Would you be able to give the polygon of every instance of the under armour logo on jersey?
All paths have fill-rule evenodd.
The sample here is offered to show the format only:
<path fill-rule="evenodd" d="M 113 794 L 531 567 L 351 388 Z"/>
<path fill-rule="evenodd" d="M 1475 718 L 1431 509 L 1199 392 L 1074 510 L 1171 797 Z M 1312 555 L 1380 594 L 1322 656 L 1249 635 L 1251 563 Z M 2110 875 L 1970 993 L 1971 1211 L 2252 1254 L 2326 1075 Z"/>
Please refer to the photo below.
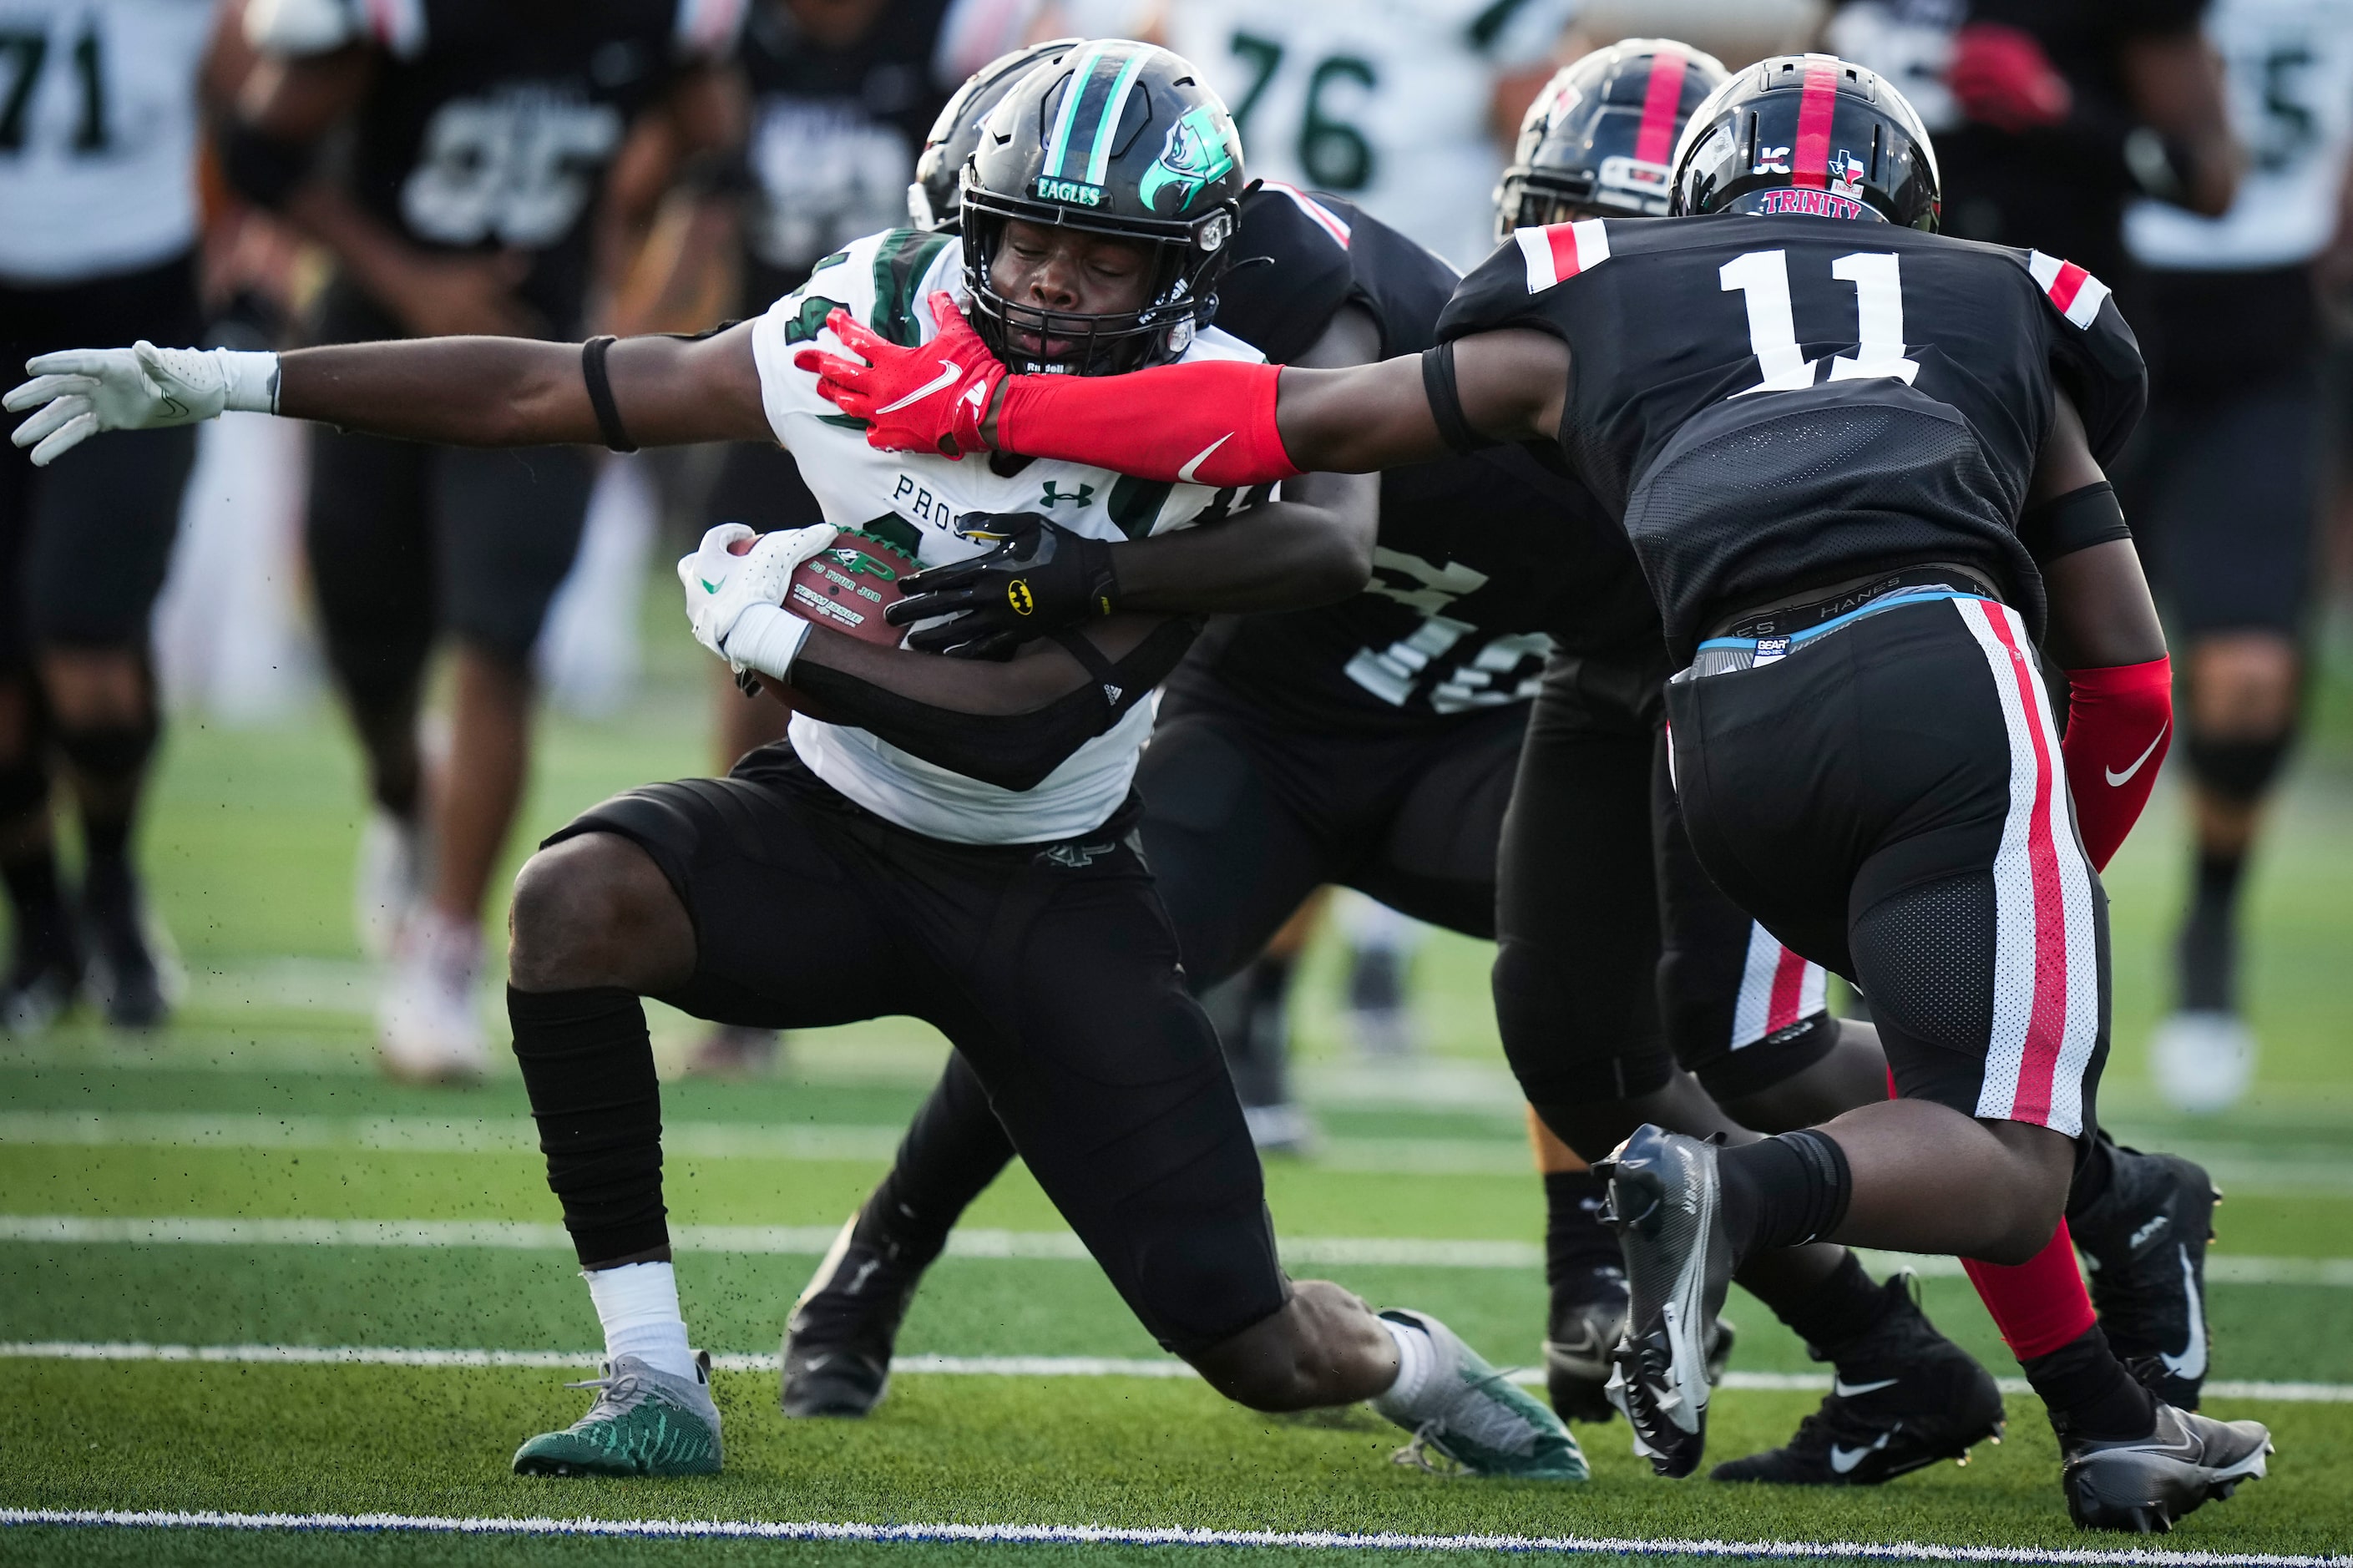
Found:
<path fill-rule="evenodd" d="M 1096 487 L 1081 482 L 1073 492 L 1060 492 L 1057 481 L 1050 479 L 1044 483 L 1040 504 L 1050 508 L 1066 501 L 1082 508 L 1090 505 Z"/>

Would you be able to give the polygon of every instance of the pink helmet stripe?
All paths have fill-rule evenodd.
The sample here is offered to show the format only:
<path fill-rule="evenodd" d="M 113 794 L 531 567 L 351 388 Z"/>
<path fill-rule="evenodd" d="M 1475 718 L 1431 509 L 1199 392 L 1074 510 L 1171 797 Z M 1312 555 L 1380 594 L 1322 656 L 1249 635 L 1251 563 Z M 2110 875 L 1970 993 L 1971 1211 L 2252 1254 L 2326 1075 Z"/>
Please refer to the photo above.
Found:
<path fill-rule="evenodd" d="M 1670 160 L 1673 149 L 1677 118 L 1688 61 L 1687 52 L 1680 48 L 1665 48 L 1655 53 L 1648 79 L 1641 120 L 1633 157 L 1639 162 L 1662 165 Z"/>
<path fill-rule="evenodd" d="M 1793 184 L 1800 188 L 1826 189 L 1828 184 L 1829 144 L 1837 92 L 1837 62 L 1824 56 L 1809 59 L 1799 106 L 1791 166 Z"/>

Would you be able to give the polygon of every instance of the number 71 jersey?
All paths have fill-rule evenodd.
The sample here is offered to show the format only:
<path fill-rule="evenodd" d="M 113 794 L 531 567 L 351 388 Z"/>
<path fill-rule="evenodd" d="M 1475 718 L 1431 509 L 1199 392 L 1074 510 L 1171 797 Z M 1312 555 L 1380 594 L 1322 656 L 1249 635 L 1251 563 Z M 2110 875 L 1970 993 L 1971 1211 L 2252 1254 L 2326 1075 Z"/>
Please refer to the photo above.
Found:
<path fill-rule="evenodd" d="M 2076 405 L 2099 461 L 2113 461 L 2140 415 L 2146 394 L 2140 350 L 2104 283 L 2062 258 L 1846 218 L 1830 208 L 1851 200 L 1827 192 L 1789 191 L 1824 214 L 1592 221 L 1522 231 L 1462 283 L 1439 323 L 1441 341 L 1507 327 L 1533 327 L 1563 339 L 1572 353 L 1572 388 L 1559 438 L 1569 463 L 1624 526 L 1659 605 L 1672 652 L 1683 661 L 1716 620 L 1798 590 L 1828 586 L 1884 569 L 1933 563 L 1971 567 L 2000 586 L 2040 634 L 2043 601 L 2037 563 L 2018 532 L 2018 517 L 2061 391 Z"/>

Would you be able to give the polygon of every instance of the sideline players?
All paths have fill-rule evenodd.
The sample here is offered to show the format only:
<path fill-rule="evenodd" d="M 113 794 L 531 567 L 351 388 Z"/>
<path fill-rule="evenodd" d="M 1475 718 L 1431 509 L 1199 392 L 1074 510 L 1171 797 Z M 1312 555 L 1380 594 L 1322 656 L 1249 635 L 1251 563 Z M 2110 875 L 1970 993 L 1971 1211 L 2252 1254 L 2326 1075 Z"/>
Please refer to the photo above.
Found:
<path fill-rule="evenodd" d="M 1694 1133 L 1736 1127 L 1708 1090 L 1775 1129 L 1818 1119 L 1883 1092 L 1884 1065 L 1866 1026 L 1847 1041 L 1821 1005 L 1820 972 L 1787 954 L 1708 883 L 1653 778 L 1664 656 L 1658 617 L 1631 552 L 1590 493 L 1523 453 L 1502 450 L 1397 470 L 1382 478 L 1373 585 L 1331 607 L 1219 621 L 1172 680 L 1139 775 L 1142 843 L 1175 924 L 1189 984 L 1206 990 L 1249 961 L 1306 890 L 1324 881 L 1351 883 L 1422 918 L 1478 937 L 1496 935 L 1498 838 L 1504 844 L 1497 987 L 1507 1049 L 1532 1100 L 1597 1157 L 1651 1115 L 1679 1115 Z M 956 1217 L 1014 1152 L 968 1067 L 953 1059 L 883 1182 L 849 1223 L 796 1308 L 785 1348 L 783 1406 L 790 1415 L 864 1415 L 882 1395 L 900 1317 Z M 1865 1485 L 1958 1453 L 2000 1428 L 2000 1399 L 1989 1376 L 1926 1324 L 1902 1287 L 1881 1289 L 1842 1249 L 1820 1247 L 1742 1279 L 1866 1395 L 1835 1400 L 1810 1429 L 1816 1470 Z M 1219 323 L 1280 360 L 1355 317 L 1375 330 L 1364 358 L 1426 350 L 1457 279 L 1451 268 L 1352 204 L 1277 184 L 1246 200 Z M 1662 210 L 1673 132 L 1725 75 L 1715 60 L 1671 42 L 1624 42 L 1564 68 L 1530 112 L 1521 158 L 1502 190 L 1505 230 L 1522 217 Z M 1573 1156 L 1546 1178 L 1547 1368 L 1556 1409 L 1575 1419 L 1607 1419 L 1608 1352 L 1623 1327 L 1627 1295 L 1616 1239 L 1595 1220 L 1602 1186 Z M 1008 636 L 1026 623 L 997 611 L 1015 566 L 946 569 L 955 596 L 910 602 L 903 613 L 965 607 L 967 635 Z M 1851 1441 L 1861 1460 L 1831 1471 L 1831 1441 Z M 1113 545 L 1113 568 L 1145 545 Z"/>
<path fill-rule="evenodd" d="M 313 332 L 323 342 L 479 332 L 576 338 L 600 269 L 614 269 L 631 216 L 601 198 L 609 169 L 641 116 L 669 115 L 683 151 L 733 142 L 732 81 L 720 68 L 738 28 L 741 0 L 525 0 L 491 6 L 458 0 L 391 0 L 362 7 L 328 0 L 257 0 L 247 15 L 248 39 L 263 56 L 223 142 L 223 165 L 239 194 L 283 216 L 334 253 L 340 268 Z M 315 434 L 307 535 L 329 659 L 364 751 L 375 815 L 364 845 L 359 895 L 364 933 L 393 934 L 395 965 L 378 1005 L 378 1040 L 387 1069 L 417 1079 L 468 1079 L 485 1069 L 485 1042 L 474 993 L 481 963 L 480 907 L 527 777 L 533 700 L 529 658 L 548 605 L 575 556 L 594 472 L 590 455 L 572 448 L 483 454 L 322 430 Z M 427 660 L 442 632 L 454 641 L 454 700 L 447 759 L 428 767 L 417 728 Z M 319 148 L 340 127 L 351 135 L 347 175 L 323 174 Z"/>
<path fill-rule="evenodd" d="M 721 1465 L 718 1414 L 680 1312 L 661 1198 L 659 1095 L 639 996 L 653 994 L 720 1020 L 789 1027 L 905 1012 L 934 1021 L 972 1062 L 1024 1159 L 1150 1331 L 1229 1396 L 1266 1410 L 1373 1401 L 1377 1409 L 1473 1473 L 1581 1480 L 1585 1462 L 1559 1420 L 1423 1314 L 1372 1311 L 1328 1282 L 1290 1282 L 1279 1266 L 1257 1158 L 1208 1023 L 1182 986 L 1173 937 L 1132 839 L 1131 779 L 1152 715 L 1145 699 L 1192 641 L 1192 623 L 1151 612 L 1135 583 L 1119 588 L 1124 612 L 1002 663 L 870 646 L 777 608 L 789 572 L 836 537 L 824 526 L 766 535 L 716 529 L 681 566 L 698 641 L 847 723 L 796 713 L 790 745 L 756 752 L 728 778 L 650 786 L 596 807 L 533 860 L 517 886 L 509 1003 L 526 1087 L 613 1358 L 587 1418 L 524 1444 L 515 1467 L 534 1473 L 708 1473 Z M 1069 525 L 1095 542 L 1219 519 L 1237 495 L 1183 477 L 1144 482 L 1083 465 L 877 453 L 827 405 L 799 356 L 872 329 L 920 344 L 929 299 L 961 279 L 1009 364 L 1108 381 L 1155 362 L 1254 363 L 1258 356 L 1208 326 L 1244 175 L 1224 106 L 1166 50 L 1115 42 L 1086 46 L 1034 71 L 1003 107 L 964 190 L 965 239 L 903 229 L 865 238 L 760 320 L 702 340 L 598 340 L 578 349 L 512 338 L 320 348 L 280 356 L 138 349 L 51 356 L 12 405 L 49 405 L 16 432 L 45 462 L 88 434 L 258 407 L 414 439 L 512 444 L 753 439 L 768 431 L 799 449 L 831 515 L 856 519 L 930 565 L 979 554 L 1002 521 L 1054 495 L 1093 493 Z M 1288 500 L 1257 509 L 1248 526 L 1278 541 L 1327 532 L 1331 520 Z M 1244 605 L 1269 586 L 1261 573 L 1234 585 Z"/>
<path fill-rule="evenodd" d="M 112 1026 L 150 1029 L 169 1012 L 132 853 L 138 808 L 162 728 L 149 645 L 151 612 L 165 574 L 196 443 L 192 429 L 139 431 L 111 461 L 39 472 L 14 447 L 0 457 L 0 870 L 14 916 L 15 945 L 0 1001 L 0 1027 L 42 1029 L 86 991 Z M 0 117 L 0 365 L 14 374 L 31 356 L 86 341 L 196 342 L 204 327 L 196 292 L 198 77 L 214 15 L 205 0 L 127 0 L 104 5 L 35 0 L 8 7 L 9 86 Z M 64 890 L 53 846 L 52 789 L 59 774 L 71 784 L 85 861 L 78 896 Z"/>
<path fill-rule="evenodd" d="M 828 395 L 882 449 L 1014 450 L 1236 484 L 1415 462 L 1496 442 L 1551 442 L 1621 519 L 1660 605 L 1678 673 L 1668 687 L 1676 788 L 1701 863 L 1778 937 L 1869 991 L 1899 1095 L 1797 1131 L 1723 1146 L 1644 1126 L 1613 1154 L 1610 1193 L 1634 1299 L 1616 1371 L 1623 1407 L 1662 1473 L 1688 1474 L 1704 1449 L 1704 1333 L 1736 1268 L 1766 1253 L 1821 1238 L 2046 1268 L 2067 1337 L 2022 1363 L 2059 1436 L 2068 1510 L 2085 1527 L 2155 1530 L 2264 1471 L 2269 1434 L 2161 1405 L 2127 1373 L 2095 1323 L 2061 1223 L 2076 1166 L 2094 1150 L 2093 1103 L 2107 1046 L 2106 910 L 2096 875 L 2146 802 L 2146 782 L 2101 778 L 2170 724 L 2165 643 L 2100 459 L 2113 460 L 2141 411 L 2144 374 L 2133 338 L 2099 281 L 2060 258 L 1939 237 L 1935 154 L 1909 104 L 1870 71 L 1824 55 L 1770 58 L 1732 78 L 1691 121 L 1677 149 L 1673 222 L 1583 221 L 1521 232 L 1457 292 L 1431 352 L 1349 372 L 1211 363 L 1166 368 L 1118 382 L 1008 374 L 953 317 L 920 354 L 855 333 L 864 364 L 813 350 Z M 2067 746 L 2058 742 L 2034 649 L 2047 633 L 2074 698 Z"/>
<path fill-rule="evenodd" d="M 2126 237 L 2145 274 L 2143 321 L 2150 350 L 2151 412 L 2128 479 L 2153 575 L 2184 646 L 2184 742 L 2193 784 L 2194 868 L 2189 910 L 2178 934 L 2175 1010 L 2154 1038 L 2151 1061 L 2160 1090 L 2181 1110 L 2210 1113 L 2236 1102 L 2253 1078 L 2256 1047 L 2239 1004 L 2239 892 L 2265 803 L 2299 723 L 2325 446 L 2321 359 L 2326 339 L 2312 268 L 2337 234 L 2353 136 L 2353 6 L 2341 0 L 2219 0 L 2207 26 L 2227 63 L 2232 107 L 2252 157 L 2229 211 L 2212 220 L 2149 201 L 2128 212 Z"/>

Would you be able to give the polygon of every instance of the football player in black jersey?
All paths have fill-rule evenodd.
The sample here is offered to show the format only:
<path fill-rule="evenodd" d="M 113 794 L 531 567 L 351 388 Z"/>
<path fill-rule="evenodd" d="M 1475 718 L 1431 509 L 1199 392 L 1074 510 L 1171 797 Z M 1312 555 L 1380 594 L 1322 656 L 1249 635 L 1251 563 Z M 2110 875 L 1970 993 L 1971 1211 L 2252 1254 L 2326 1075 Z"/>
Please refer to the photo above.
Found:
<path fill-rule="evenodd" d="M 1940 237 L 1935 154 L 1909 104 L 1870 71 L 1827 56 L 1778 57 L 1740 72 L 1693 117 L 1676 150 L 1673 218 L 1525 228 L 1462 285 L 1429 353 L 1347 372 L 1189 364 L 1112 382 L 1007 374 L 942 304 L 943 332 L 918 353 L 854 332 L 858 360 L 808 350 L 828 396 L 883 449 L 1012 450 L 1226 484 L 1417 462 L 1495 442 L 1541 443 L 1620 516 L 1660 606 L 1673 664 L 1667 697 L 1675 784 L 1695 849 L 1714 879 L 1793 949 L 1858 982 L 1870 995 L 1898 1094 L 1808 1129 L 1721 1146 L 1647 1125 L 1612 1154 L 1610 1195 L 1634 1297 L 1615 1370 L 1623 1407 L 1662 1473 L 1688 1474 L 1704 1448 L 1704 1335 L 1734 1270 L 1763 1252 L 1825 1237 L 2042 1271 L 2066 1312 L 2001 1324 L 2059 1433 L 2070 1515 L 2084 1527 L 2153 1530 L 2264 1471 L 2269 1434 L 2159 1405 L 2109 1349 L 2081 1286 L 2063 1218 L 2077 1163 L 2097 1148 L 2093 1105 L 2107 1040 L 2105 863 L 2146 801 L 2145 773 L 2113 776 L 2170 726 L 2166 647 L 2122 515 L 2102 474 L 2141 411 L 2140 354 L 2104 285 L 2063 258 Z M 2039 675 L 2045 637 L 2073 697 L 2063 749 Z"/>
<path fill-rule="evenodd" d="M 1503 942 L 1495 981 L 1506 1052 L 1540 1114 L 1595 1158 L 1653 1117 L 1693 1133 L 1805 1125 L 1884 1092 L 1884 1061 L 1867 1025 L 1847 1038 L 1821 1005 L 1821 973 L 1762 935 L 1699 871 L 1655 763 L 1665 658 L 1657 614 L 1624 538 L 1581 484 L 1501 447 L 1383 476 L 1372 586 L 1335 605 L 1218 622 L 1173 679 L 1140 773 L 1143 843 L 1178 934 L 1189 984 L 1206 990 L 1249 962 L 1306 891 L 1324 880 L 1352 884 L 1434 924 Z M 953 1059 L 883 1182 L 849 1225 L 795 1308 L 784 1349 L 783 1406 L 790 1415 L 864 1415 L 882 1396 L 900 1318 L 955 1218 L 1013 1153 L 969 1069 Z M 1870 1391 L 1860 1460 L 1832 1468 L 1827 1440 L 1852 1433 L 1832 1412 L 1813 1468 L 1845 1484 L 1871 1484 L 1959 1453 L 2001 1426 L 2000 1393 L 1985 1371 L 1931 1329 L 1902 1285 L 1881 1289 L 1842 1247 L 1781 1253 L 1742 1279 L 1854 1387 Z M 1274 185 L 1246 200 L 1218 321 L 1280 361 L 1360 323 L 1363 359 L 1426 350 L 1456 277 L 1442 262 L 1340 198 Z M 1639 39 L 1565 67 L 1531 110 L 1520 157 L 1499 193 L 1506 234 L 1523 217 L 1662 211 L 1673 134 L 1725 73 L 1712 58 L 1675 43 Z M 1574 1419 L 1608 1419 L 1604 1384 L 1628 1300 L 1617 1242 L 1595 1219 L 1601 1184 L 1567 1150 L 1546 1178 L 1547 1375 L 1556 1409 Z M 982 562 L 939 574 L 955 585 L 892 613 L 963 609 L 965 618 L 921 638 L 1044 635 L 1059 605 L 1004 615 L 1006 582 L 1027 567 Z M 1217 552 L 1248 537 L 1198 532 L 1109 551 L 1115 569 L 1133 551 Z M 923 161 L 943 207 L 960 155 L 951 132 Z"/>
<path fill-rule="evenodd" d="M 263 57 L 222 143 L 223 166 L 238 190 L 326 245 L 339 262 L 312 331 L 320 342 L 479 332 L 578 337 L 599 269 L 615 270 L 635 212 L 608 195 L 608 175 L 632 132 L 657 116 L 681 154 L 733 144 L 740 110 L 724 64 L 740 21 L 741 0 L 397 1 L 361 7 L 326 0 L 260 0 L 247 12 L 248 37 Z M 314 440 L 306 542 L 329 660 L 364 750 L 375 816 L 364 846 L 357 900 L 364 941 L 393 949 L 396 964 L 378 1007 L 378 1039 L 388 1071 L 426 1080 L 475 1077 L 487 1062 L 478 1001 L 481 902 L 526 781 L 532 700 L 530 659 L 548 604 L 575 553 L 595 466 L 587 453 L 477 454 L 321 430 Z M 417 725 L 425 664 L 441 632 L 455 642 L 454 704 L 447 759 L 428 768 Z M 348 176 L 332 180 L 319 170 L 318 145 L 341 126 L 351 133 Z"/>
<path fill-rule="evenodd" d="M 1330 1282 L 1290 1280 L 1281 1268 L 1257 1157 L 1208 1023 L 1184 989 L 1173 933 L 1130 830 L 1141 807 L 1129 786 L 1151 722 L 1146 700 L 1198 629 L 1160 602 L 1253 610 L 1309 602 L 1362 583 L 1365 560 L 1324 500 L 1371 481 L 1301 478 L 1298 495 L 1250 509 L 1236 548 L 1208 560 L 1142 551 L 1106 574 L 1108 544 L 1232 519 L 1237 487 L 1141 479 L 1092 465 L 878 451 L 825 400 L 799 350 L 877 331 L 920 344 L 953 287 L 971 297 L 1008 367 L 1113 381 L 1152 363 L 1261 361 L 1211 323 L 1245 180 L 1231 117 L 1185 61 L 1150 46 L 1104 40 L 1039 65 L 1001 105 L 965 175 L 960 237 L 901 228 L 866 237 L 761 318 L 696 340 L 597 338 L 577 347 L 498 337 L 317 347 L 283 355 L 135 347 L 45 354 L 5 405 L 37 412 L 11 435 L 42 466 L 97 431 L 184 425 L 235 406 L 419 440 L 507 445 L 776 439 L 793 445 L 831 515 L 864 518 L 865 542 L 940 566 L 990 553 L 992 537 L 1031 555 L 1040 593 L 1075 591 L 1104 614 L 1001 661 L 875 645 L 787 610 L 795 571 L 832 547 L 838 530 L 714 529 L 679 567 L 696 639 L 745 678 L 783 687 L 797 704 L 787 747 L 762 748 L 726 776 L 648 785 L 586 812 L 526 865 L 513 903 L 508 1008 L 549 1172 L 606 1331 L 609 1368 L 584 1420 L 524 1443 L 513 1463 L 524 1474 L 694 1474 L 721 1468 L 719 1415 L 681 1310 L 662 1197 L 659 1096 L 640 997 L 659 994 L 709 1019 L 788 1027 L 901 1013 L 933 1021 L 969 1058 L 1018 1150 L 1145 1325 L 1227 1396 L 1266 1411 L 1366 1402 L 1469 1474 L 1577 1482 L 1588 1467 L 1561 1420 L 1425 1313 L 1373 1310 Z M 864 543 L 831 549 L 825 571 L 875 571 Z M 1029 500 L 1072 509 L 1053 533 L 1019 515 Z"/>

